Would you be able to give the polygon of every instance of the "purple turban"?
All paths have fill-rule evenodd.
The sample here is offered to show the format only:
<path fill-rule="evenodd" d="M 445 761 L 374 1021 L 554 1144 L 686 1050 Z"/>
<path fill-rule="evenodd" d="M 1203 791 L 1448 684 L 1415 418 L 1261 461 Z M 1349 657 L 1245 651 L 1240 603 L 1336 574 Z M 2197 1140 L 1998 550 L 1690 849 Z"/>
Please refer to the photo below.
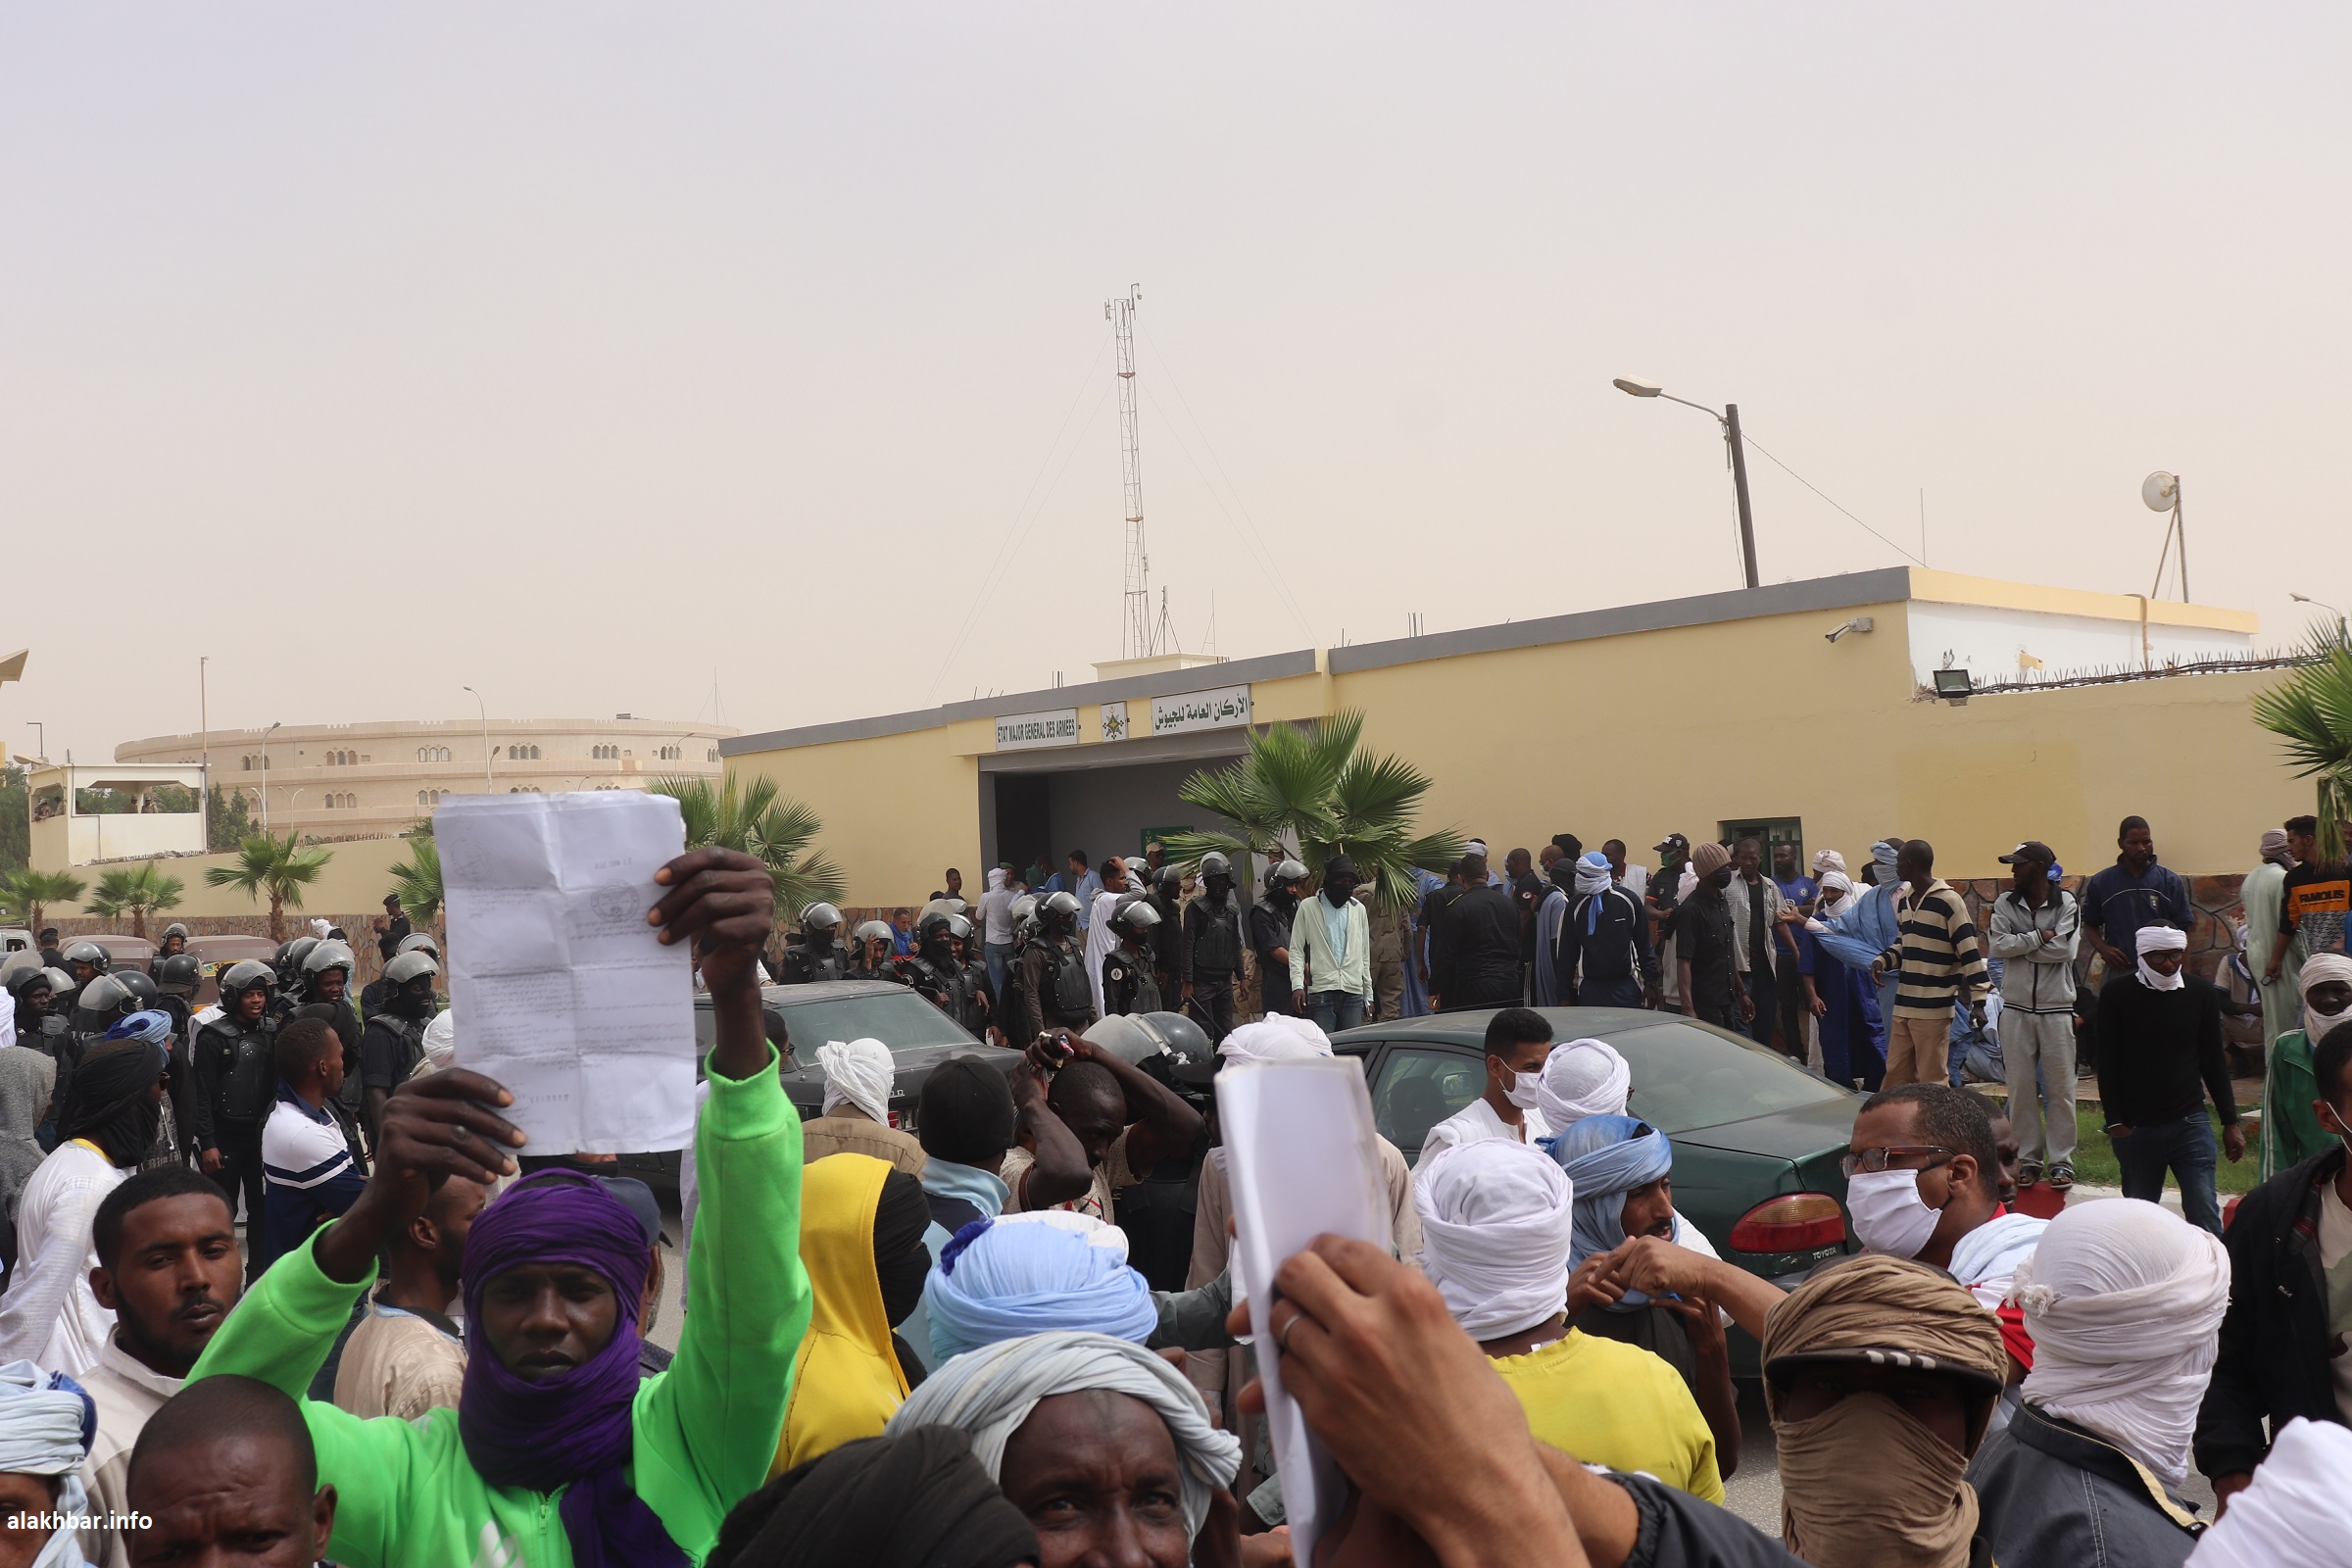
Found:
<path fill-rule="evenodd" d="M 473 1467 L 491 1485 L 546 1492 L 569 1485 L 559 1510 L 579 1568 L 686 1564 L 688 1560 L 654 1512 L 622 1479 L 633 1453 L 632 1405 L 639 1387 L 639 1309 L 651 1257 L 636 1214 L 600 1183 L 575 1172 L 557 1170 L 524 1177 L 483 1209 L 470 1228 L 462 1262 L 468 1354 L 459 1409 L 461 1437 Z M 521 1265 L 566 1265 L 591 1269 L 611 1283 L 618 1302 L 612 1341 L 587 1363 L 554 1378 L 530 1380 L 505 1366 L 483 1338 L 483 1294 L 488 1281 Z"/>

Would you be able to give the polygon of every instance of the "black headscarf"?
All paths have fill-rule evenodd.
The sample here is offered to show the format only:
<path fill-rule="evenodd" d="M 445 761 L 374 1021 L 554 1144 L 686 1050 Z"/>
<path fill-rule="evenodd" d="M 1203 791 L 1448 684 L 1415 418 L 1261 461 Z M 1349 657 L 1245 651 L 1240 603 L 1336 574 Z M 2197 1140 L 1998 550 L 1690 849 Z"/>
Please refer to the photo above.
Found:
<path fill-rule="evenodd" d="M 98 1146 L 112 1164 L 123 1167 L 135 1165 L 153 1149 L 160 1127 L 161 1103 L 152 1094 L 167 1065 L 167 1055 L 162 1047 L 139 1041 L 129 1040 L 96 1044 L 73 1074 L 69 1102 L 60 1110 L 60 1140 L 84 1139 Z"/>
<path fill-rule="evenodd" d="M 1040 1559 L 1035 1531 L 973 1456 L 968 1436 L 949 1428 L 926 1425 L 899 1435 L 858 1440 L 791 1469 L 743 1500 L 726 1519 L 705 1568 L 1009 1568 Z"/>

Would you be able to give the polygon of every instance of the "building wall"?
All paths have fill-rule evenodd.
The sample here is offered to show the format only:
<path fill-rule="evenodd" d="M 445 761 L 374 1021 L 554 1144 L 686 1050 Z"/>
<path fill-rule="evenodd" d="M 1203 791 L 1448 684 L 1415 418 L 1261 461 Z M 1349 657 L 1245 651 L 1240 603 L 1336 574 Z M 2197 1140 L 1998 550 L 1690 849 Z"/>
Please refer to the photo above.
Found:
<path fill-rule="evenodd" d="M 396 835 L 426 819 L 441 795 L 646 787 L 660 776 L 719 777 L 718 742 L 737 733 L 730 727 L 653 719 L 489 720 L 489 778 L 485 784 L 483 726 L 478 719 L 281 726 L 267 739 L 259 729 L 156 737 L 117 747 L 117 762 L 199 763 L 209 746 L 214 786 L 244 791 L 255 822 L 262 818 L 260 790 L 268 784 L 270 827 L 320 841 Z"/>

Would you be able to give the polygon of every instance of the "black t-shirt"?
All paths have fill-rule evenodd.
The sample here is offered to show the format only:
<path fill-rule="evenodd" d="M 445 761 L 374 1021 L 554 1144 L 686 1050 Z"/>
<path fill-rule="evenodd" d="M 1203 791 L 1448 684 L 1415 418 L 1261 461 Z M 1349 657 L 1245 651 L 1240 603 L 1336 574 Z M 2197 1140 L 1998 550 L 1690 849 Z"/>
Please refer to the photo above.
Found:
<path fill-rule="evenodd" d="M 1691 982 L 1698 999 L 1728 1001 L 1732 993 L 1732 977 L 1736 967 L 1737 932 L 1729 903 L 1722 897 L 1704 897 L 1696 893 L 1674 910 L 1670 930 L 1677 939 L 1677 961 L 1691 964 Z"/>
<path fill-rule="evenodd" d="M 413 1073 L 421 1057 L 421 1031 L 410 1026 L 408 1020 L 381 1014 L 368 1020 L 361 1042 L 360 1079 L 363 1087 L 390 1092 Z"/>

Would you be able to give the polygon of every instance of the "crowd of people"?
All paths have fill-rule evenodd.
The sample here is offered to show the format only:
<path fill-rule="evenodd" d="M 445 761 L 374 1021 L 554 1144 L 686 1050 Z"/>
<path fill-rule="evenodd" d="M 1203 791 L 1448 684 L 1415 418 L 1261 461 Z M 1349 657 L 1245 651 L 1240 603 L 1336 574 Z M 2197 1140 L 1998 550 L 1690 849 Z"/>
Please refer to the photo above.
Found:
<path fill-rule="evenodd" d="M 505 1088 L 463 1066 L 429 934 L 382 931 L 383 978 L 355 996 L 351 946 L 331 928 L 220 974 L 207 1007 L 178 932 L 144 975 L 113 971 L 95 943 L 36 954 L 7 972 L 15 1043 L 0 1047 L 0 1156 L 10 1267 L 0 1311 L 0 1563 L 962 1564 L 1285 1563 L 1292 1523 L 1257 1375 L 1264 1354 L 1351 1489 L 1324 1525 L 1325 1560 L 1704 1565 L 2237 1564 L 2338 1561 L 2352 1449 L 2352 961 L 2305 921 L 2333 896 L 2285 830 L 2247 906 L 2271 1030 L 2264 1181 L 2220 1235 L 2207 1102 L 2241 1155 L 2215 988 L 2183 970 L 2193 906 L 2132 818 L 2115 863 L 2072 892 L 2045 845 L 2019 844 L 1984 930 L 1922 840 L 1882 840 L 1857 881 L 1841 861 L 1669 837 L 1655 872 L 1568 837 L 1491 872 L 1479 842 L 1406 912 L 1375 908 L 1349 860 L 1278 860 L 1245 901 L 1228 858 L 1073 861 L 1065 886 L 1000 866 L 973 906 L 956 878 L 908 921 L 844 934 L 839 909 L 812 906 L 777 945 L 769 874 L 749 857 L 698 850 L 661 873 L 659 940 L 691 943 L 715 1024 L 673 1250 L 656 1194 L 586 1159 L 520 1161 Z M 1332 1033 L 1405 1009 L 1484 1013 L 1484 1090 L 1407 1154 L 1376 1136 L 1385 1237 L 1324 1240 L 1281 1264 L 1265 1341 L 1234 1277 L 1232 1178 L 1201 1076 L 1330 1056 Z M 1853 1244 L 1788 1289 L 1752 1273 L 1676 1210 L 1673 1138 L 1633 1114 L 1634 1065 L 1560 1009 L 1660 1006 L 1732 1030 L 1863 1089 L 1843 1162 Z M 877 1041 L 814 1042 L 824 1112 L 804 1122 L 784 1095 L 769 977 L 906 983 L 1018 1056 L 954 1055 L 922 1079 L 910 1128 L 892 1124 L 890 1052 Z M 1742 1453 L 1733 1337 L 1756 1344 L 1784 1510 L 1776 1538 L 1722 1508 Z M 2024 1214 L 2021 1188 L 2072 1186 L 2078 1046 L 2091 1058 L 2129 1197 Z M 1190 1078 L 1120 1048 L 1106 1018 L 1189 1015 L 1212 1057 Z M 1191 1246 L 1147 1270 L 1142 1188 L 1173 1170 L 1191 1187 Z M 2005 1069 L 2006 1108 L 1957 1085 L 1980 1054 Z M 670 1269 L 682 1274 L 674 1352 L 653 1338 Z M 2181 1496 L 2191 1467 L 2212 1480 L 2218 1523 Z M 2085 1005 L 2082 946 L 2109 973 Z M 2155 1203 L 2170 1169 L 2186 1217 Z"/>

